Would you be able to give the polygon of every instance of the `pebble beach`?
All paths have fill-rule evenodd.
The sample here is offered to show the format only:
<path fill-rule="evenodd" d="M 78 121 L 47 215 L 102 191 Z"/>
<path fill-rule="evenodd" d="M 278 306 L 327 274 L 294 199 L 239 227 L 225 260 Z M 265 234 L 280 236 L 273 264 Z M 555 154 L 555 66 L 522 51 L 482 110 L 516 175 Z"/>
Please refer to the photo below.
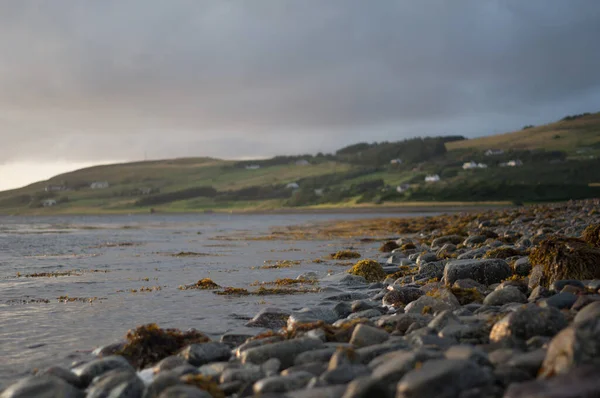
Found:
<path fill-rule="evenodd" d="M 95 348 L 94 359 L 41 369 L 32 364 L 31 376 L 0 386 L 0 398 L 35 397 L 190 398 L 256 397 L 323 398 L 390 397 L 404 398 L 539 397 L 567 398 L 600 396 L 600 200 L 587 200 L 444 215 L 384 220 L 357 220 L 329 225 L 292 227 L 277 231 L 278 238 L 293 239 L 340 237 L 356 240 L 356 245 L 330 255 L 349 264 L 326 274 L 299 271 L 296 278 L 277 280 L 256 290 L 221 287 L 208 277 L 180 288 L 210 290 L 215 294 L 235 297 L 297 295 L 319 291 L 323 298 L 318 304 L 298 310 L 281 309 L 274 305 L 263 308 L 251 319 L 238 322 L 256 333 L 226 333 L 217 338 L 210 337 L 201 329 L 177 330 L 151 323 L 123 332 L 123 340 Z M 377 254 L 360 252 L 364 241 L 381 245 Z"/>

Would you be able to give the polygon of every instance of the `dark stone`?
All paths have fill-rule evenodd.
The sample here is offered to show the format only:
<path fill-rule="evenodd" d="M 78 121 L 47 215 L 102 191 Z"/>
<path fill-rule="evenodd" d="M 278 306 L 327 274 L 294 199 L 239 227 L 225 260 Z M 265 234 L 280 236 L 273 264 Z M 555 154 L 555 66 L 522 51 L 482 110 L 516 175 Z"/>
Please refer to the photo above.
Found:
<path fill-rule="evenodd" d="M 565 286 L 573 286 L 578 288 L 583 291 L 584 289 L 585 291 L 585 286 L 581 281 L 577 280 L 557 280 L 552 283 L 550 287 L 550 291 L 555 292 L 561 292 Z"/>
<path fill-rule="evenodd" d="M 189 363 L 183 357 L 179 356 L 170 356 L 165 358 L 153 367 L 155 373 L 159 373 L 165 371 L 171 370 Z"/>
<path fill-rule="evenodd" d="M 461 391 L 490 384 L 492 381 L 491 375 L 481 367 L 475 363 L 468 360 L 452 360 L 443 359 L 439 360 L 433 360 L 426 362 L 418 369 L 412 370 L 401 379 L 397 386 L 396 398 L 419 398 L 423 397 L 452 398 L 457 397 Z"/>
<path fill-rule="evenodd" d="M 435 358 L 439 358 L 442 354 L 428 350 L 420 349 L 412 351 L 399 351 L 383 355 L 374 359 L 368 366 L 373 369 L 372 376 L 375 380 L 382 382 L 389 385 L 397 383 L 401 379 L 409 372 L 414 369 L 415 365 L 419 362 L 423 362 Z"/>
<path fill-rule="evenodd" d="M 519 383 L 531 380 L 533 377 L 526 371 L 521 369 L 505 366 L 497 366 L 493 371 L 493 375 L 495 379 L 495 382 L 504 388 L 506 388 L 513 383 Z"/>
<path fill-rule="evenodd" d="M 249 339 L 253 335 L 245 334 L 225 333 L 227 334 L 222 335 L 219 341 L 233 348 L 241 345 Z"/>
<path fill-rule="evenodd" d="M 117 369 L 135 371 L 135 369 L 128 363 L 126 359 L 120 356 L 110 356 L 95 360 L 72 369 L 73 372 L 80 378 L 82 385 L 87 386 L 91 383 L 93 379 L 109 371 Z"/>
<path fill-rule="evenodd" d="M 327 308 L 304 308 L 299 311 L 293 312 L 288 319 L 287 323 L 287 327 L 290 328 L 303 323 L 310 323 L 320 321 L 330 324 L 338 320 L 338 316 L 336 312 L 331 309 Z"/>
<path fill-rule="evenodd" d="M 408 348 L 408 344 L 403 340 L 397 341 L 389 341 L 385 343 L 381 344 L 372 345 L 365 347 L 359 348 L 354 351 L 357 357 L 357 362 L 367 364 L 377 357 L 384 354 Z"/>
<path fill-rule="evenodd" d="M 573 369 L 568 373 L 559 375 L 547 380 L 535 380 L 524 383 L 516 383 L 509 386 L 503 398 L 591 398 L 599 396 L 600 386 L 600 365 L 587 365 Z"/>
<path fill-rule="evenodd" d="M 352 313 L 352 311 L 351 304 L 347 302 L 342 301 L 337 304 L 333 307 L 333 311 L 337 314 L 338 318 L 338 319 L 345 318 Z"/>
<path fill-rule="evenodd" d="M 299 365 L 314 362 L 328 362 L 332 356 L 336 351 L 336 347 L 325 347 L 327 348 L 318 349 L 304 352 L 297 355 L 294 361 L 294 365 Z"/>
<path fill-rule="evenodd" d="M 545 298 L 539 301 L 538 304 L 541 307 L 554 307 L 560 309 L 567 309 L 571 308 L 573 304 L 577 301 L 578 296 L 571 293 L 567 293 L 561 292 L 547 298 Z"/>
<path fill-rule="evenodd" d="M 33 397 L 40 398 L 84 398 L 86 393 L 76 388 L 62 379 L 51 375 L 41 375 L 39 376 L 33 376 L 22 379 L 15 383 L 9 386 L 0 394 L 0 398 L 29 398 Z"/>
<path fill-rule="evenodd" d="M 141 379 L 133 371 L 117 369 L 106 373 L 94 380 L 88 389 L 86 398 L 103 398 L 107 397 L 114 398 L 140 398 L 144 392 L 145 386 Z"/>
<path fill-rule="evenodd" d="M 388 292 L 383 298 L 382 302 L 384 306 L 400 307 L 406 305 L 411 302 L 416 300 L 425 294 L 420 288 L 412 287 L 398 287 Z"/>
<path fill-rule="evenodd" d="M 201 366 L 212 362 L 221 361 L 227 361 L 232 355 L 231 349 L 227 344 L 216 342 L 206 342 L 208 343 L 196 344 L 192 344 L 184 348 L 180 355 L 193 366 Z"/>
<path fill-rule="evenodd" d="M 369 375 L 371 371 L 368 367 L 362 364 L 346 364 L 346 365 L 338 367 L 337 368 L 328 370 L 321 375 L 319 379 L 327 385 L 331 385 L 346 384 L 358 377 Z"/>
<path fill-rule="evenodd" d="M 520 276 L 528 276 L 531 271 L 532 267 L 528 257 L 522 257 L 515 261 L 513 268 L 515 273 Z"/>
<path fill-rule="evenodd" d="M 144 394 L 144 398 L 158 398 L 161 393 L 166 389 L 173 386 L 183 384 L 180 379 L 180 375 L 169 371 L 165 371 L 164 373 L 158 374 L 146 388 Z"/>
<path fill-rule="evenodd" d="M 349 383 L 345 392 L 342 398 L 394 398 L 395 394 L 393 390 L 386 384 L 369 376 L 363 376 L 355 379 Z"/>
<path fill-rule="evenodd" d="M 261 327 L 271 329 L 278 329 L 283 327 L 287 325 L 287 321 L 290 315 L 290 312 L 276 308 L 269 308 L 262 308 L 250 321 L 246 323 L 246 327 Z"/>
<path fill-rule="evenodd" d="M 284 376 L 274 376 L 265 378 L 258 381 L 253 385 L 253 393 L 259 395 L 270 393 L 283 393 L 289 391 L 297 390 L 305 387 L 314 375 L 308 372 L 298 372 Z"/>
<path fill-rule="evenodd" d="M 75 387 L 80 389 L 85 387 L 78 376 L 71 371 L 67 369 L 57 366 L 53 366 L 44 371 L 39 375 L 48 375 L 57 377 L 65 381 Z"/>
<path fill-rule="evenodd" d="M 581 309 L 577 314 L 574 319 L 574 323 L 579 323 L 587 321 L 593 319 L 600 319 L 600 301 L 594 301 L 589 304 Z"/>
<path fill-rule="evenodd" d="M 358 312 L 357 312 L 350 314 L 347 318 L 348 320 L 364 318 L 373 318 L 381 316 L 382 314 L 379 310 L 375 309 L 367 309 L 369 310 L 365 310 Z"/>
<path fill-rule="evenodd" d="M 213 398 L 209 393 L 198 388 L 193 386 L 187 385 L 177 385 L 166 388 L 159 396 L 159 398 Z"/>
<path fill-rule="evenodd" d="M 293 365 L 293 363 L 295 356 L 303 352 L 315 349 L 322 348 L 323 344 L 320 340 L 309 338 L 298 338 L 296 339 L 265 345 L 249 349 L 241 353 L 241 361 L 244 363 L 251 363 L 260 364 L 271 358 L 276 358 L 280 360 L 283 368 L 286 368 Z"/>
<path fill-rule="evenodd" d="M 495 290 L 485 297 L 483 303 L 484 305 L 499 306 L 509 303 L 527 303 L 527 298 L 520 290 L 515 287 L 511 286 L 506 286 L 506 287 Z"/>
<path fill-rule="evenodd" d="M 309 372 L 316 376 L 320 375 L 326 371 L 328 367 L 328 363 L 324 362 L 310 362 L 312 363 L 307 363 L 290 367 L 282 371 L 280 375 L 287 375 L 292 374 L 298 372 Z"/>
<path fill-rule="evenodd" d="M 409 314 L 400 314 L 388 316 L 384 316 L 376 321 L 376 325 L 382 327 L 388 326 L 403 334 L 407 331 L 410 326 L 416 323 L 418 327 L 423 327 L 427 325 L 432 318 L 432 315 L 426 315 L 415 313 L 411 313 Z"/>
<path fill-rule="evenodd" d="M 456 281 L 460 279 L 472 279 L 488 286 L 494 283 L 498 283 L 511 276 L 512 272 L 507 262 L 501 259 L 484 259 L 480 260 L 457 260 L 448 262 L 445 267 L 444 272 L 444 280 L 447 285 L 451 285 Z"/>
<path fill-rule="evenodd" d="M 481 366 L 492 367 L 491 362 L 489 361 L 487 353 L 482 350 L 481 349 L 471 345 L 455 345 L 447 349 L 445 353 L 445 358 L 453 360 L 469 360 L 476 363 Z"/>
<path fill-rule="evenodd" d="M 507 366 L 520 369 L 526 372 L 533 378 L 536 376 L 545 358 L 546 351 L 542 349 L 539 349 L 534 351 L 518 354 L 510 358 L 505 364 Z"/>

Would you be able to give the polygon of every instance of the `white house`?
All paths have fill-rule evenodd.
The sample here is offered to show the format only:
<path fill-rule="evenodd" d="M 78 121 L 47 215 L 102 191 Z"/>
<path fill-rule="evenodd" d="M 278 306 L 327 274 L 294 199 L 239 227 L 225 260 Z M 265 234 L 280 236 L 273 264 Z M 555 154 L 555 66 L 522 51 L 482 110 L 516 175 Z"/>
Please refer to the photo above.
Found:
<path fill-rule="evenodd" d="M 524 165 L 522 164 L 524 163 L 520 160 L 511 160 L 503 164 L 502 162 L 500 165 L 502 167 L 516 167 Z"/>
<path fill-rule="evenodd" d="M 48 207 L 55 206 L 57 204 L 56 200 L 52 199 L 47 199 L 42 202 L 43 207 Z"/>
<path fill-rule="evenodd" d="M 249 170 L 253 170 L 260 169 L 260 165 L 248 165 L 244 167 L 246 168 L 245 169 Z"/>
<path fill-rule="evenodd" d="M 106 181 L 96 181 L 98 182 L 93 182 L 90 186 L 91 189 L 105 189 L 109 187 L 109 183 Z"/>
<path fill-rule="evenodd" d="M 410 189 L 410 185 L 408 184 L 401 184 L 396 187 L 396 191 L 399 193 L 403 193 L 409 190 Z"/>
<path fill-rule="evenodd" d="M 425 182 L 436 182 L 440 181 L 440 179 L 439 175 L 435 174 L 436 175 L 427 175 L 425 178 Z"/>
<path fill-rule="evenodd" d="M 488 149 L 485 153 L 486 156 L 490 156 L 501 155 L 505 152 L 504 151 L 500 149 L 498 150 L 492 149 Z"/>
<path fill-rule="evenodd" d="M 293 183 L 288 183 L 286 186 L 287 189 L 298 189 L 300 188 L 298 184 L 295 182 L 291 182 Z"/>
<path fill-rule="evenodd" d="M 62 191 L 66 190 L 66 187 L 63 185 L 48 185 L 45 187 L 45 191 L 48 192 L 58 191 Z"/>
<path fill-rule="evenodd" d="M 470 169 L 482 168 L 486 168 L 488 167 L 487 165 L 482 163 L 478 163 L 471 161 L 472 162 L 467 162 L 463 164 L 462 168 L 465 170 Z"/>
<path fill-rule="evenodd" d="M 402 164 L 403 160 L 402 162 L 402 159 L 396 158 L 398 159 L 392 159 L 390 162 L 390 164 Z"/>
<path fill-rule="evenodd" d="M 310 165 L 310 162 L 308 160 L 302 159 L 303 160 L 299 160 L 294 163 L 298 166 L 305 166 Z"/>

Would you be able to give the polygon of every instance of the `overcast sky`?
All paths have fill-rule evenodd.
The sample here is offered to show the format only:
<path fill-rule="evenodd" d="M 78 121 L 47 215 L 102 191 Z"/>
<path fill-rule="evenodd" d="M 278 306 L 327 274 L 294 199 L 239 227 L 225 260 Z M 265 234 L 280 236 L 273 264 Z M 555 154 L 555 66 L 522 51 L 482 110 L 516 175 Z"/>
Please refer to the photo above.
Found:
<path fill-rule="evenodd" d="M 111 0 L 93 1 L 51 0 L 0 1 L 0 189 L 50 176 L 50 165 L 72 168 L 94 163 L 185 156 L 213 156 L 231 158 L 328 151 L 359 141 L 394 140 L 423 135 L 462 134 L 470 137 L 503 132 L 523 126 L 556 120 L 567 114 L 600 111 L 600 1 L 596 0 L 226 0 Z"/>

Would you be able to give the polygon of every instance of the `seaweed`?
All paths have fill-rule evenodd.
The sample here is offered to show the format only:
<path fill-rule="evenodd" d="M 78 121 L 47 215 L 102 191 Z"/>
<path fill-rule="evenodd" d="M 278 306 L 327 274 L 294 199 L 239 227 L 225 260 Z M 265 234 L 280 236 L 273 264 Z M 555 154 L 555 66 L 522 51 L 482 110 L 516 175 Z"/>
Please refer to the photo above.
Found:
<path fill-rule="evenodd" d="M 198 343 L 204 343 L 210 341 L 209 337 L 198 331 L 194 330 L 183 332 L 177 329 L 161 329 L 154 323 L 140 326 L 127 332 L 125 345 L 116 353 L 126 358 L 135 368 L 142 369 L 178 352 L 185 347 L 191 344 Z"/>
<path fill-rule="evenodd" d="M 214 291 L 215 294 L 220 295 L 226 295 L 243 296 L 250 295 L 250 293 L 247 289 L 231 287 L 225 287 L 223 291 Z"/>
<path fill-rule="evenodd" d="M 384 280 L 387 276 L 387 275 L 383 268 L 377 261 L 367 259 L 357 262 L 348 272 L 351 274 L 364 277 L 368 282 L 378 282 Z"/>
<path fill-rule="evenodd" d="M 543 268 L 543 275 L 541 283 L 544 287 L 549 287 L 555 280 L 573 279 L 580 280 L 600 278 L 600 249 L 592 246 L 584 240 L 560 236 L 555 236 L 541 241 L 530 253 L 529 258 L 532 265 L 541 265 Z"/>
<path fill-rule="evenodd" d="M 286 286 L 290 286 L 300 284 L 309 284 L 313 285 L 318 283 L 318 280 L 314 279 L 306 279 L 300 278 L 302 279 L 281 278 L 274 281 L 268 282 L 255 282 L 251 284 L 251 286 L 266 285 Z"/>
<path fill-rule="evenodd" d="M 586 242 L 595 247 L 600 248 L 600 224 L 596 224 L 588 225 L 583 232 L 582 239 Z"/>
<path fill-rule="evenodd" d="M 464 305 L 475 302 L 476 303 L 483 303 L 484 296 L 480 293 L 478 289 L 474 287 L 472 288 L 465 288 L 451 287 L 450 290 L 458 300 L 460 304 L 464 306 Z"/>
<path fill-rule="evenodd" d="M 196 289 L 207 290 L 218 289 L 221 287 L 209 278 L 202 278 L 204 279 L 198 280 L 195 284 L 189 285 L 179 286 L 178 289 L 183 290 Z"/>
<path fill-rule="evenodd" d="M 413 243 L 405 243 L 399 248 L 403 251 L 410 250 L 414 250 L 416 249 L 416 245 Z"/>
<path fill-rule="evenodd" d="M 348 250 L 342 250 L 331 254 L 331 258 L 335 260 L 344 260 L 360 258 L 361 254 L 360 253 Z"/>

